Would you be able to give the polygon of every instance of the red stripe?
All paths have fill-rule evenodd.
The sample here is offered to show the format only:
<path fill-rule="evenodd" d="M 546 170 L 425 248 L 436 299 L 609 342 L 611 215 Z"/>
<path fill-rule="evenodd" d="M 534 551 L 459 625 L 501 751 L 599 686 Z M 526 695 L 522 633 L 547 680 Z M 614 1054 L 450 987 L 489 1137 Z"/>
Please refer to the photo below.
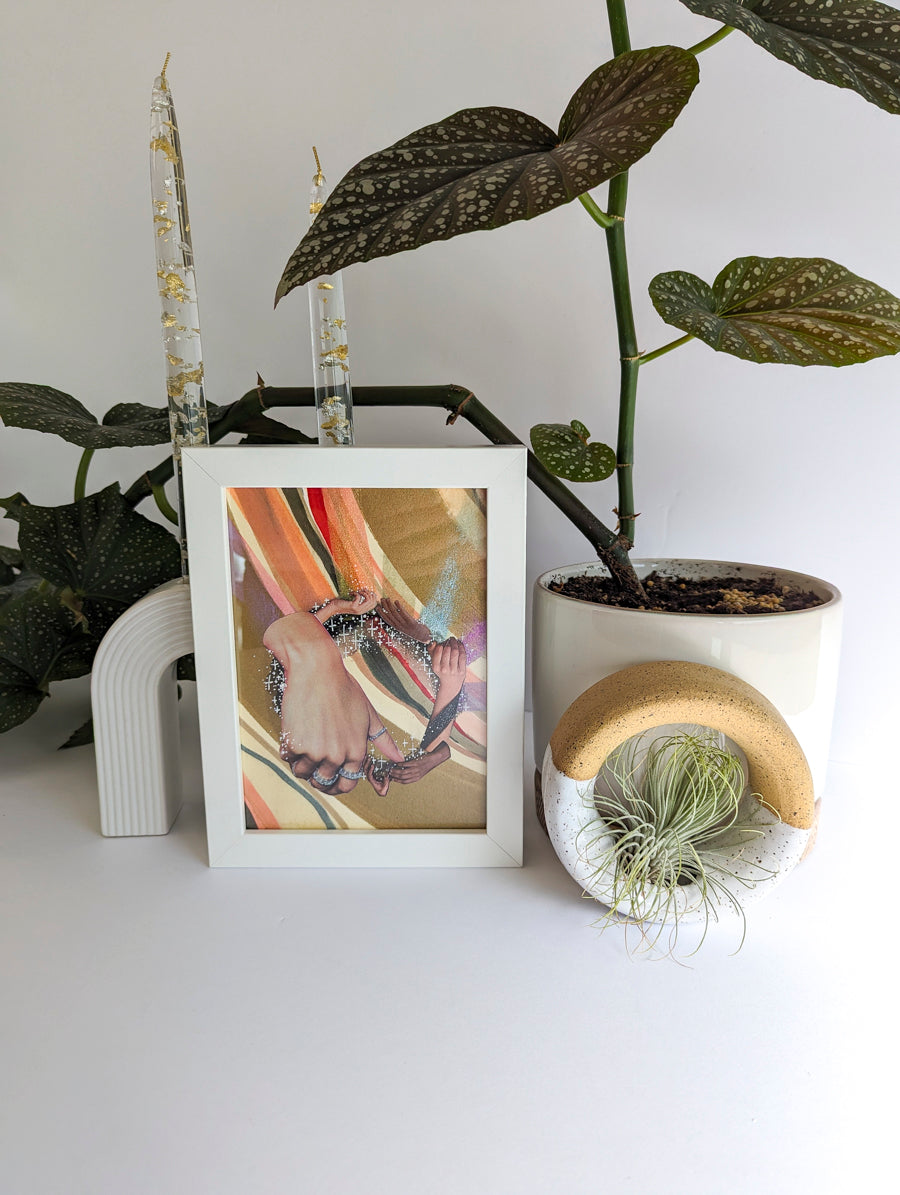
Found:
<path fill-rule="evenodd" d="M 332 540 L 330 536 L 328 518 L 321 488 L 308 488 L 306 492 L 308 505 L 313 518 L 328 547 L 329 551 L 333 556 Z"/>

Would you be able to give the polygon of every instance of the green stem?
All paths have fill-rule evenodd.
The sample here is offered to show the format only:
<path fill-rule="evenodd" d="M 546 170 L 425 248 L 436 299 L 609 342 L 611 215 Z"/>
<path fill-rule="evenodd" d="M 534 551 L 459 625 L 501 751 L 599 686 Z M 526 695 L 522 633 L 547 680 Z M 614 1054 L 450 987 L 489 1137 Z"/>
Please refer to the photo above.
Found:
<path fill-rule="evenodd" d="M 653 351 L 641 354 L 638 360 L 638 365 L 643 365 L 662 356 L 671 351 L 694 339 L 693 334 L 687 334 L 670 342 Z"/>
<path fill-rule="evenodd" d="M 95 449 L 88 448 L 83 451 L 77 470 L 74 487 L 74 500 L 79 501 L 85 497 L 88 472 L 89 468 Z"/>
<path fill-rule="evenodd" d="M 599 225 L 605 230 L 614 226 L 616 222 L 615 218 L 602 211 L 590 195 L 586 193 L 578 197 L 581 203 L 595 221 Z"/>
<path fill-rule="evenodd" d="M 734 32 L 734 27 L 724 25 L 715 33 L 691 47 L 689 47 L 687 52 L 696 56 L 715 45 L 731 33 Z"/>
<path fill-rule="evenodd" d="M 619 409 L 616 452 L 617 472 L 619 535 L 629 548 L 633 545 L 635 520 L 633 485 L 634 431 L 639 360 L 627 258 L 624 218 L 627 204 L 628 171 L 611 179 L 607 212 L 614 222 L 606 231 L 620 359 Z M 607 0 L 607 11 L 614 55 L 618 56 L 630 50 L 631 45 L 625 0 Z"/>
<path fill-rule="evenodd" d="M 168 501 L 163 485 L 159 484 L 152 485 L 152 493 L 156 504 L 158 508 L 168 521 L 169 521 L 178 527 L 179 521 L 177 513 Z"/>
<path fill-rule="evenodd" d="M 626 6 L 626 0 L 607 0 L 607 13 L 612 42 L 612 46 L 614 57 L 631 50 L 631 45 Z"/>
<path fill-rule="evenodd" d="M 606 233 L 616 319 L 620 360 L 619 408 L 616 451 L 619 531 L 630 547 L 634 541 L 635 517 L 633 486 L 634 434 L 639 358 L 627 258 L 624 220 L 619 220 Z M 627 201 L 628 176 L 626 172 L 611 180 L 609 200 L 610 213 L 624 217 Z"/>

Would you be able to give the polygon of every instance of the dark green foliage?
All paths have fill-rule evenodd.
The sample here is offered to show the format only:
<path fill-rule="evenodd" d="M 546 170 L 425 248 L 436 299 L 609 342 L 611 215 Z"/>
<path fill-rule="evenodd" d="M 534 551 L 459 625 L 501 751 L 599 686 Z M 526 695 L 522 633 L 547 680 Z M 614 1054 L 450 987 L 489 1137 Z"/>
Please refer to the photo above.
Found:
<path fill-rule="evenodd" d="M 75 398 L 51 387 L 26 383 L 1 383 L 0 388 L 0 419 L 6 425 L 55 434 L 80 447 L 94 449 L 168 444 L 171 439 L 168 408 L 156 408 L 138 403 L 122 403 L 114 405 L 103 418 L 102 423 Z M 209 403 L 208 414 L 212 425 L 223 415 L 221 409 Z"/>
<path fill-rule="evenodd" d="M 540 424 L 532 427 L 530 437 L 533 451 L 544 466 L 555 476 L 578 482 L 591 482 L 606 479 L 613 473 L 616 465 L 615 451 L 607 445 L 599 442 L 589 443 L 590 433 L 585 425 L 574 419 L 570 424 Z"/>
<path fill-rule="evenodd" d="M 0 610 L 0 732 L 5 731 L 29 718 L 48 694 L 50 681 L 82 675 L 89 670 L 93 652 L 86 651 L 87 633 L 76 624 L 74 616 L 63 608 L 54 594 L 33 589 L 8 601 Z"/>
<path fill-rule="evenodd" d="M 195 660 L 193 653 L 183 656 L 178 659 L 176 673 L 178 681 L 196 681 Z"/>
<path fill-rule="evenodd" d="M 824 258 L 769 258 L 750 257 L 733 260 L 718 276 L 711 287 L 694 275 L 677 271 L 658 275 L 649 286 L 652 302 L 663 319 L 721 351 L 759 363 L 839 366 L 859 363 L 900 351 L 900 300 L 872 282 L 858 277 L 839 265 Z"/>
<path fill-rule="evenodd" d="M 132 510 L 124 501 L 117 482 L 102 491 L 68 505 L 47 508 L 30 505 L 22 512 L 19 545 L 28 566 L 59 589 L 70 589 L 79 596 L 119 604 L 124 608 L 154 587 L 180 574 L 180 560 L 177 541 L 165 528 Z"/>
<path fill-rule="evenodd" d="M 19 501 L 11 505 L 20 522 L 18 552 L 5 550 L 4 557 L 14 575 L 11 583 L 0 589 L 0 730 L 6 730 L 29 717 L 48 694 L 50 683 L 89 673 L 99 643 L 112 622 L 133 603 L 156 586 L 180 574 L 180 558 L 177 540 L 164 528 L 143 517 L 125 503 L 116 484 L 79 501 L 51 509 Z"/>
<path fill-rule="evenodd" d="M 138 404 L 119 404 L 108 413 L 103 425 L 74 397 L 49 387 L 24 383 L 2 383 L 0 387 L 0 417 L 5 425 L 37 430 L 58 435 L 69 442 L 85 448 L 101 448 L 158 444 L 169 441 L 168 414 Z"/>
<path fill-rule="evenodd" d="M 91 744 L 94 740 L 93 720 L 90 718 L 75 730 L 65 742 L 61 744 L 59 750 L 68 749 Z"/>
<path fill-rule="evenodd" d="M 495 228 L 552 210 L 629 168 L 649 151 L 674 122 L 691 95 L 699 76 L 695 57 L 679 47 L 660 47 L 626 53 L 595 70 L 571 98 L 556 134 L 539 120 L 514 110 L 488 107 L 462 110 L 440 122 L 421 129 L 359 163 L 341 180 L 287 265 L 278 288 L 276 301 L 295 287 L 355 263 L 390 255 L 468 232 Z"/>
<path fill-rule="evenodd" d="M 771 54 L 813 78 L 856 91 L 868 101 L 891 113 L 900 113 L 900 13 L 896 8 L 870 0 L 698 0 L 680 0 L 692 11 L 738 29 Z"/>

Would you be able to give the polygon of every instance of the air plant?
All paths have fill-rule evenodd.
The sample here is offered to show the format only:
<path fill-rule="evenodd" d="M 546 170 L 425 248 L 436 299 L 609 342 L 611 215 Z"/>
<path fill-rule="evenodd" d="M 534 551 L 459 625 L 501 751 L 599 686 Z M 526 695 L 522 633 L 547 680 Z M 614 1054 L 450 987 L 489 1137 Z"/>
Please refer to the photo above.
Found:
<path fill-rule="evenodd" d="M 761 864 L 742 858 L 745 848 L 763 833 L 761 825 L 778 817 L 758 794 L 749 791 L 743 760 L 727 749 L 724 735 L 702 727 L 656 738 L 651 731 L 629 739 L 610 754 L 587 798 L 597 813 L 580 834 L 578 848 L 593 873 L 590 894 L 609 908 L 598 923 L 604 928 L 626 916 L 626 924 L 638 925 L 649 949 L 656 946 L 666 931 L 673 949 L 681 922 L 700 921 L 704 925 L 700 946 L 712 921 L 718 921 L 721 910 L 737 914 L 742 926 L 741 946 L 746 932 L 746 919 L 740 897 L 741 890 L 752 890 L 758 880 L 771 879 L 775 873 Z"/>

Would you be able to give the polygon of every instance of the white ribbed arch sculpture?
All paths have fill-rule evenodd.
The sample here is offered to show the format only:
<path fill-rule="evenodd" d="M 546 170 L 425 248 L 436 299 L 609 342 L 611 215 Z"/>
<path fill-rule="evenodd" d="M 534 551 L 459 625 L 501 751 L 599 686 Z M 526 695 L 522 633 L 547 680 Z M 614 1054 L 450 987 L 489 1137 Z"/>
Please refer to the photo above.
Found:
<path fill-rule="evenodd" d="M 180 743 L 175 665 L 178 658 L 194 650 L 189 585 L 180 579 L 151 592 L 128 609 L 107 632 L 97 652 L 92 670 L 91 691 L 102 833 L 107 836 L 155 835 L 168 833 L 181 805 Z"/>

